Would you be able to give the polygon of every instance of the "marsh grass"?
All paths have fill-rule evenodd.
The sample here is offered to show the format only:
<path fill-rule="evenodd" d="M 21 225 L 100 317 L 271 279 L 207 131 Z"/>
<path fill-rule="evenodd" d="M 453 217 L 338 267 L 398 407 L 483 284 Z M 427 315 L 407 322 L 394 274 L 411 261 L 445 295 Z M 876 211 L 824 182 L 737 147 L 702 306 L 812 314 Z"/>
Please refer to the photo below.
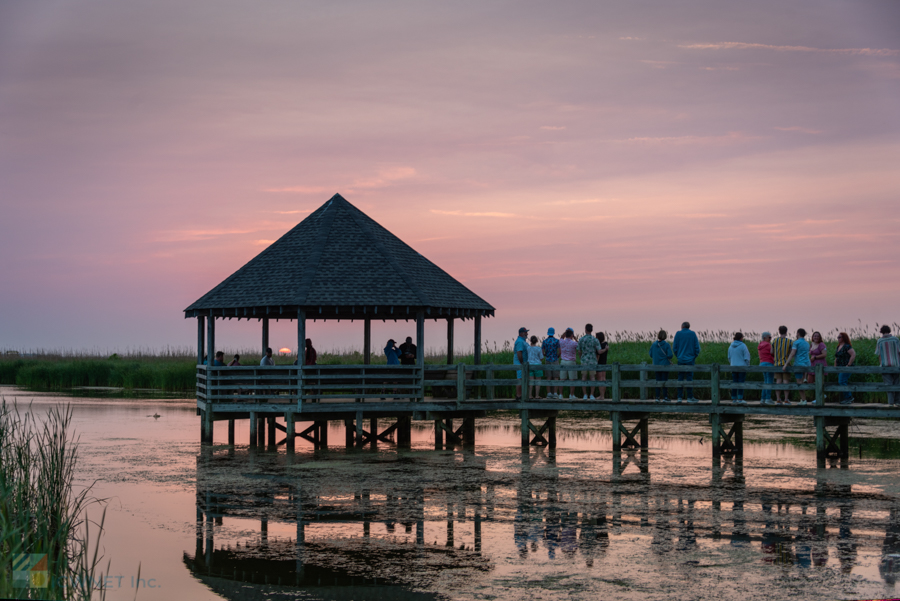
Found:
<path fill-rule="evenodd" d="M 73 488 L 79 442 L 71 437 L 72 408 L 51 408 L 43 422 L 39 421 L 30 408 L 22 413 L 16 405 L 9 406 L 4 399 L 0 403 L 0 597 L 22 599 L 67 599 L 85 600 L 94 597 L 104 598 L 103 576 L 99 571 L 99 535 L 102 531 L 103 518 L 99 524 L 99 531 L 92 553 L 90 549 L 91 538 L 86 510 L 96 500 L 89 497 L 89 486 L 77 493 Z M 20 553 L 47 554 L 49 579 L 46 588 L 23 588 L 13 578 L 13 559 Z"/>

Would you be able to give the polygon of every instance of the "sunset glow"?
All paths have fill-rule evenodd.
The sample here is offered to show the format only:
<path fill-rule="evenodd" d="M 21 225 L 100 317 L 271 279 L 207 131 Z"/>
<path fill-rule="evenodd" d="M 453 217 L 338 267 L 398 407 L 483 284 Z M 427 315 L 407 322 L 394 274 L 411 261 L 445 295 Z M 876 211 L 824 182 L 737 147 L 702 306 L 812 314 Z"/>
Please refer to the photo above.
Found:
<path fill-rule="evenodd" d="M 3 316 L 0 349 L 190 346 L 196 327 L 181 312 L 337 192 L 497 308 L 484 326 L 486 340 L 511 340 L 520 324 L 537 331 L 591 322 L 604 330 L 674 328 L 687 318 L 699 329 L 772 329 L 781 324 L 822 330 L 899 320 L 900 132 L 900 8 L 894 3 L 799 2 L 788 14 L 778 2 L 733 4 L 730 11 L 709 11 L 706 3 L 652 4 L 578 2 L 522 7 L 514 3 L 313 5 L 282 2 L 247 4 L 88 1 L 0 4 L 0 237 Z M 362 324 L 316 324 L 308 330 L 320 349 L 360 347 Z M 227 322 L 219 331 L 223 348 L 259 345 L 259 325 Z M 272 325 L 272 345 L 296 348 L 296 330 L 285 322 Z M 373 341 L 410 335 L 412 324 L 376 324 Z M 437 328 L 427 341 L 437 347 L 445 339 Z M 461 348 L 472 343 L 467 329 L 457 335 Z"/>

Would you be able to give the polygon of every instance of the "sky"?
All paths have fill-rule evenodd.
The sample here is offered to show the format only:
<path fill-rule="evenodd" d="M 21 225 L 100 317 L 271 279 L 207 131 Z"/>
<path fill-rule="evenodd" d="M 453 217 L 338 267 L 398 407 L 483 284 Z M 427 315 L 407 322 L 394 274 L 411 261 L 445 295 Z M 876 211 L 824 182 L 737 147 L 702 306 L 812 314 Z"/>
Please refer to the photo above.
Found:
<path fill-rule="evenodd" d="M 154 349 L 193 346 L 197 327 L 182 311 L 337 192 L 496 307 L 496 316 L 483 324 L 487 341 L 512 340 L 520 324 L 542 334 L 548 326 L 646 331 L 690 321 L 697 330 L 821 329 L 900 321 L 900 134 L 900 3 L 888 1 L 628 2 L 369 2 L 105 0 L 8 0 L 0 9 L 0 349 Z M 361 347 L 362 324 L 312 324 L 319 349 Z M 216 337 L 219 348 L 259 345 L 259 324 L 227 322 Z M 295 329 L 285 322 L 272 327 L 274 346 L 296 346 Z M 411 335 L 412 325 L 378 324 L 374 339 Z M 471 325 L 458 327 L 457 345 L 471 345 Z M 432 323 L 425 343 L 438 345 L 444 333 Z"/>

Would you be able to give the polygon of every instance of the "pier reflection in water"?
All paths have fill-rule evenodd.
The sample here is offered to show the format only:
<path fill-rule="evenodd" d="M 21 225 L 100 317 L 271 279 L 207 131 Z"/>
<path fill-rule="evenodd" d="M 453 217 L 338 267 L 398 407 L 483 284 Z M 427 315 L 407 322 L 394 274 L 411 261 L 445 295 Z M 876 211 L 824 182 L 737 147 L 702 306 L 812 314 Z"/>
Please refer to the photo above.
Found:
<path fill-rule="evenodd" d="M 900 507 L 895 496 L 877 491 L 842 461 L 771 478 L 757 459 L 753 477 L 746 477 L 744 458 L 705 459 L 706 467 L 685 478 L 671 461 L 654 471 L 654 452 L 590 453 L 589 459 L 572 450 L 533 449 L 527 452 L 472 449 L 363 452 L 334 450 L 295 454 L 207 446 L 197 457 L 197 516 L 196 549 L 182 558 L 190 571 L 223 597 L 247 596 L 247 586 L 267 587 L 267 595 L 316 589 L 323 598 L 340 598 L 342 588 L 378 585 L 367 598 L 432 598 L 485 587 L 491 591 L 498 579 L 527 578 L 529 570 L 547 562 L 570 567 L 561 577 L 593 579 L 600 583 L 614 583 L 621 594 L 636 593 L 658 583 L 640 581 L 645 567 L 673 573 L 671 587 L 691 587 L 691 580 L 719 571 L 722 578 L 746 579 L 748 589 L 762 593 L 772 585 L 778 598 L 790 592 L 780 580 L 788 573 L 840 588 L 842 575 L 875 580 L 893 585 L 900 570 Z M 620 567 L 630 557 L 631 568 Z"/>

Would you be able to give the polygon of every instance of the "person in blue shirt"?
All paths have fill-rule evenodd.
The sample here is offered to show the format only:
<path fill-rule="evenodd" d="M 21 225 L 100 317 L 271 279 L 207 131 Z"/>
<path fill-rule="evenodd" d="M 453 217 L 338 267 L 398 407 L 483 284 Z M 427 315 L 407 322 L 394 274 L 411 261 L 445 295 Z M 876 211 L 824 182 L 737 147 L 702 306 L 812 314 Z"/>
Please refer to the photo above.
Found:
<path fill-rule="evenodd" d="M 224 352 L 222 351 L 217 351 L 215 354 L 214 363 L 213 361 L 213 366 L 225 366 L 224 359 Z"/>
<path fill-rule="evenodd" d="M 386 356 L 388 365 L 400 365 L 399 350 L 396 345 L 396 341 L 389 339 L 384 349 L 385 356 Z"/>
<path fill-rule="evenodd" d="M 653 343 L 650 349 L 649 354 L 652 359 L 653 365 L 670 365 L 673 357 L 672 348 L 666 340 L 668 333 L 664 330 L 660 330 L 657 337 L 657 341 Z M 657 384 L 656 391 L 656 402 L 669 402 L 668 390 L 664 383 L 668 381 L 669 371 L 656 371 L 656 378 Z M 661 401 L 661 392 L 664 398 Z"/>
<path fill-rule="evenodd" d="M 797 329 L 797 337 L 794 341 L 791 347 L 791 351 L 782 370 L 786 372 L 793 360 L 795 367 L 804 367 L 808 368 L 810 365 L 810 344 L 804 339 L 807 333 L 803 328 Z M 795 372 L 797 384 L 803 384 L 806 376 L 806 370 Z M 799 405 L 807 405 L 806 391 L 801 389 Z M 791 404 L 787 392 L 784 404 Z"/>
<path fill-rule="evenodd" d="M 521 327 L 518 332 L 518 336 L 515 342 L 513 356 L 515 365 L 528 365 L 528 344 L 527 339 L 528 331 L 525 327 Z M 522 372 L 520 369 L 517 373 L 518 382 L 516 388 L 516 401 L 522 400 L 522 388 L 521 384 Z"/>
<path fill-rule="evenodd" d="M 682 325 L 680 331 L 676 333 L 673 343 L 674 354 L 677 359 L 677 365 L 694 365 L 697 358 L 700 353 L 701 349 L 697 335 L 690 328 L 690 323 L 686 321 Z M 679 401 L 683 398 L 683 393 L 685 393 L 684 398 L 690 403 L 695 403 L 699 401 L 693 397 L 693 387 L 678 387 L 677 392 Z M 678 381 L 693 382 L 693 372 L 678 372 Z"/>

